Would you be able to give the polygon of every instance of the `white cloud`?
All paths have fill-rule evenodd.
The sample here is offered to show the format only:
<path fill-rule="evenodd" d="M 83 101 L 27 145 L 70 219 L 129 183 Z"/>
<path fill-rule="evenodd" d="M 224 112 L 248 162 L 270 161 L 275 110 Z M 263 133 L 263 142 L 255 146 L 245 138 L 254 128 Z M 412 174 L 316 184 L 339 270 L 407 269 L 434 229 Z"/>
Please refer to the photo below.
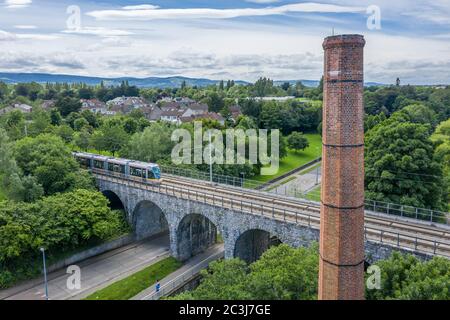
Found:
<path fill-rule="evenodd" d="M 17 38 L 15 34 L 1 30 L 0 31 L 0 41 L 9 41 L 16 40 Z"/>
<path fill-rule="evenodd" d="M 226 9 L 200 8 L 176 9 L 158 9 L 158 8 L 134 10 L 100 10 L 88 12 L 87 15 L 91 16 L 99 20 L 148 20 L 163 19 L 167 20 L 180 19 L 228 19 L 240 17 L 280 15 L 291 13 L 299 13 L 303 12 L 314 13 L 350 13 L 365 12 L 366 8 L 354 6 L 342 6 L 329 4 L 311 3 L 297 3 L 274 7 L 256 8 Z"/>
<path fill-rule="evenodd" d="M 106 37 L 110 37 L 125 36 L 132 35 L 133 33 L 128 31 L 122 30 L 112 29 L 100 27 L 85 27 L 78 30 L 77 29 L 71 30 L 64 30 L 61 32 L 68 34 L 90 35 Z"/>
<path fill-rule="evenodd" d="M 247 2 L 252 3 L 263 4 L 276 3 L 280 1 L 281 0 L 244 0 Z"/>
<path fill-rule="evenodd" d="M 49 34 L 34 34 L 16 33 L 12 33 L 1 30 L 0 31 L 0 41 L 9 41 L 22 40 L 20 39 L 27 40 L 38 40 L 42 41 L 49 40 L 54 40 L 58 38 L 58 36 L 57 35 Z"/>
<path fill-rule="evenodd" d="M 144 4 L 140 5 L 126 6 L 122 7 L 122 9 L 127 10 L 147 10 L 158 9 L 159 7 L 159 6 L 148 4 Z"/>
<path fill-rule="evenodd" d="M 37 27 L 33 25 L 15 25 L 14 28 L 19 29 L 26 29 L 24 30 L 36 29 Z"/>
<path fill-rule="evenodd" d="M 11 9 L 19 8 L 23 8 L 28 6 L 31 5 L 32 1 L 33 0 L 5 0 L 4 3 L 7 8 L 13 8 Z"/>
<path fill-rule="evenodd" d="M 57 35 L 47 34 L 16 34 L 17 39 L 27 39 L 44 41 L 55 40 L 59 38 Z"/>

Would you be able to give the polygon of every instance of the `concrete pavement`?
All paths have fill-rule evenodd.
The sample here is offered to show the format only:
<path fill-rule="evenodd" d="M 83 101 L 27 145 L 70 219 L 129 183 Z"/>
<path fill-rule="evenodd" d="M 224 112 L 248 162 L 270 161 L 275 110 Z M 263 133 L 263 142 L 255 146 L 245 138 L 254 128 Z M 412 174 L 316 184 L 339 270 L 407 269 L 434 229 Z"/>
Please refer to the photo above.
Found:
<path fill-rule="evenodd" d="M 265 189 L 269 192 L 281 195 L 291 196 L 295 196 L 298 194 L 302 194 L 310 192 L 313 189 L 319 184 L 321 183 L 321 167 L 320 165 L 316 168 L 312 169 L 312 171 L 302 174 L 302 172 L 296 173 L 292 175 L 287 177 L 271 186 L 269 186 Z M 314 164 L 309 168 L 312 168 L 318 164 Z M 304 172 L 309 169 L 305 169 Z"/>
<path fill-rule="evenodd" d="M 137 243 L 123 247 L 84 261 L 78 264 L 81 270 L 81 289 L 77 290 L 69 290 L 67 287 L 67 280 L 71 275 L 65 273 L 65 270 L 60 270 L 49 274 L 48 288 L 50 300 L 81 299 L 102 288 L 159 261 L 164 258 L 169 256 L 169 236 L 165 235 L 154 239 Z M 45 300 L 45 294 L 43 281 L 30 288 L 19 292 L 14 288 L 0 291 L 1 299 L 12 300 Z"/>

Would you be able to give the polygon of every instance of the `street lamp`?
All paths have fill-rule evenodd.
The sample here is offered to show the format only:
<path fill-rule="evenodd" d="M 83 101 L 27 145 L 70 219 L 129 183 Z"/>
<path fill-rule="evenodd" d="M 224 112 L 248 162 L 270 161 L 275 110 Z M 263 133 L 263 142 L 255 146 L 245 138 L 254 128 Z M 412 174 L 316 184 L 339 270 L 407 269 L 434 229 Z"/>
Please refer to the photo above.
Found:
<path fill-rule="evenodd" d="M 41 247 L 40 250 L 42 252 L 43 262 L 44 279 L 45 289 L 45 297 L 47 301 L 49 299 L 48 292 L 48 291 L 47 272 L 46 267 L 45 248 Z"/>

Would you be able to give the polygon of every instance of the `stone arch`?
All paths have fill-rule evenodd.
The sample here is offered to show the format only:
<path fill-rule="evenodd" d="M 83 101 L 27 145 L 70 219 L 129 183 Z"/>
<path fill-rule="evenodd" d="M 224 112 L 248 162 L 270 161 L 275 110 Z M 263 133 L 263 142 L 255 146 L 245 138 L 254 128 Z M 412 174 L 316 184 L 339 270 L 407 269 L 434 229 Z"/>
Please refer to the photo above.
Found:
<path fill-rule="evenodd" d="M 109 190 L 106 190 L 102 191 L 102 193 L 109 201 L 109 205 L 111 209 L 116 210 L 121 210 L 126 211 L 126 203 L 123 201 L 122 200 L 116 192 Z"/>
<path fill-rule="evenodd" d="M 162 209 L 157 205 L 153 202 L 148 200 L 143 200 L 138 203 L 135 207 L 132 214 L 132 224 L 135 235 L 137 240 L 141 240 L 158 234 L 169 234 L 169 224 L 166 216 Z"/>
<path fill-rule="evenodd" d="M 217 227 L 209 218 L 200 214 L 192 213 L 194 214 L 189 214 L 183 217 L 179 223 L 176 231 L 177 251 L 177 256 L 179 260 L 184 261 L 191 257 L 203 252 L 217 242 Z"/>
<path fill-rule="evenodd" d="M 239 258 L 247 263 L 251 263 L 259 259 L 263 253 L 271 247 L 277 245 L 281 244 L 282 242 L 277 236 L 273 235 L 269 232 L 261 229 L 249 229 L 240 234 L 235 243 L 234 248 L 234 257 Z"/>

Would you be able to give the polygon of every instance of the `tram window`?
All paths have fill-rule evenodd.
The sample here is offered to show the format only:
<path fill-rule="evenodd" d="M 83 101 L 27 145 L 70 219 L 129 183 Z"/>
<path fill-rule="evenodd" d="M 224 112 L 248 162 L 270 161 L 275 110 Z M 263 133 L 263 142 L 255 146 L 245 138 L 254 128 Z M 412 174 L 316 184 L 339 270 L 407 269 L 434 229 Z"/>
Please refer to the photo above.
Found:
<path fill-rule="evenodd" d="M 98 169 L 104 169 L 104 163 L 103 161 L 95 160 L 94 161 L 94 167 Z"/>
<path fill-rule="evenodd" d="M 130 169 L 130 173 L 132 176 L 141 177 L 143 176 L 143 173 L 141 169 L 131 167 Z"/>

